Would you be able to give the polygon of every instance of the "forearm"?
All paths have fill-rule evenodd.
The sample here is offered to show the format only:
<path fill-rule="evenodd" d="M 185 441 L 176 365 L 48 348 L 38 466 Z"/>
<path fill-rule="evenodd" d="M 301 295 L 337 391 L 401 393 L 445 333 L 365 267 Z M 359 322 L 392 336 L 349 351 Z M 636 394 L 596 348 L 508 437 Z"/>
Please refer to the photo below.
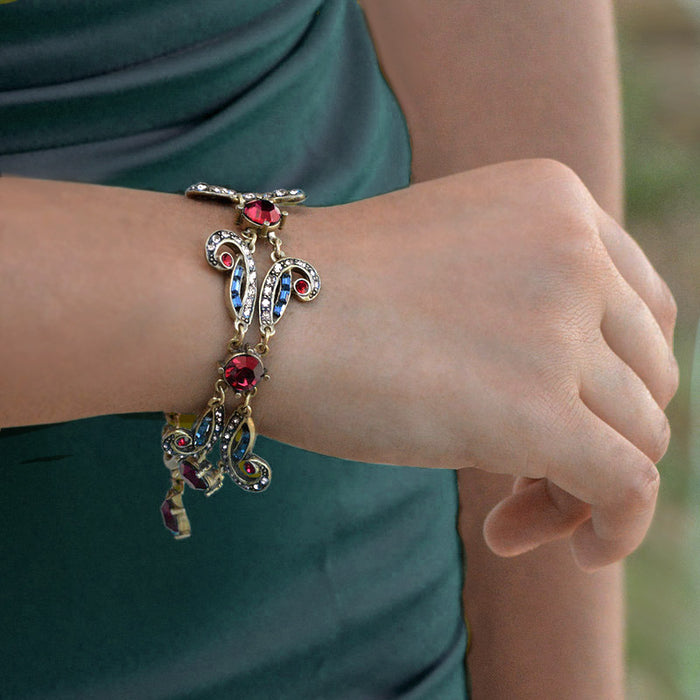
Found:
<path fill-rule="evenodd" d="M 384 69 L 406 115 L 411 135 L 413 180 L 421 181 L 493 163 L 521 158 L 547 157 L 562 161 L 577 172 L 602 207 L 617 217 L 621 216 L 622 170 L 619 94 L 615 37 L 610 0 L 581 3 L 562 3 L 555 0 L 521 0 L 499 5 L 492 2 L 452 0 L 437 5 L 423 0 L 362 0 Z"/>
<path fill-rule="evenodd" d="M 3 388 L 0 406 L 0 426 L 60 421 L 108 413 L 167 410 L 198 411 L 207 398 L 215 375 L 215 360 L 220 359 L 232 327 L 222 302 L 222 279 L 204 262 L 203 241 L 211 231 L 231 225 L 231 214 L 219 205 L 188 200 L 181 196 L 113 187 L 5 176 L 0 179 L 1 280 L 0 355 Z"/>
<path fill-rule="evenodd" d="M 444 2 L 364 0 L 385 72 L 405 111 L 412 139 L 414 180 L 419 181 L 494 162 L 526 157 L 552 157 L 574 168 L 602 206 L 620 221 L 622 217 L 621 148 L 618 78 L 610 2 L 564 4 L 551 0 L 512 2 L 500 8 L 489 2 Z M 461 530 L 469 561 L 464 601 L 475 637 L 469 663 L 476 698 L 613 698 L 622 696 L 623 643 L 622 576 L 617 565 L 590 577 L 577 570 L 566 543 L 550 545 L 516 559 L 501 560 L 485 547 L 481 528 L 489 509 L 510 493 L 511 480 L 464 469 L 459 474 L 461 497 Z"/>
<path fill-rule="evenodd" d="M 621 564 L 611 565 L 593 574 L 583 573 L 573 561 L 568 542 L 562 541 L 541 546 L 532 552 L 510 559 L 497 558 L 485 545 L 481 532 L 483 521 L 491 506 L 509 494 L 512 480 L 465 469 L 460 475 L 460 533 L 468 548 L 464 600 L 465 611 L 473 633 L 469 664 L 475 700 L 562 698 L 576 700 L 624 698 L 623 617 L 623 577 Z"/>

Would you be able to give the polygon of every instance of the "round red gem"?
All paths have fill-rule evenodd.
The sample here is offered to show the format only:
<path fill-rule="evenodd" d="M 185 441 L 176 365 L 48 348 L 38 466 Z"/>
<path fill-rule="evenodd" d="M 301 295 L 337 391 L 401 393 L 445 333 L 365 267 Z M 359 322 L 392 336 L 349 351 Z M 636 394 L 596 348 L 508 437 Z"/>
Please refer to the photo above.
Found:
<path fill-rule="evenodd" d="M 244 470 L 245 470 L 247 474 L 251 475 L 255 473 L 256 471 L 255 465 L 250 462 L 246 462 L 244 466 Z"/>
<path fill-rule="evenodd" d="M 262 377 L 264 374 L 264 368 L 260 360 L 255 356 L 248 354 L 239 354 L 231 358 L 224 367 L 224 377 L 226 381 L 235 391 L 242 392 L 251 391 Z"/>
<path fill-rule="evenodd" d="M 281 217 L 281 213 L 278 207 L 271 201 L 264 199 L 256 199 L 245 204 L 243 211 L 246 217 L 256 224 L 261 226 L 267 224 L 272 226 L 280 222 Z"/>
<path fill-rule="evenodd" d="M 227 252 L 224 252 L 221 256 L 221 261 L 222 263 L 225 267 L 230 268 L 233 266 L 233 258 L 231 254 Z"/>
<path fill-rule="evenodd" d="M 180 447 L 185 447 L 188 443 L 187 439 L 185 437 L 181 437 L 176 440 L 176 444 Z"/>
<path fill-rule="evenodd" d="M 294 284 L 294 288 L 297 293 L 302 296 L 306 295 L 309 291 L 310 287 L 309 283 L 304 278 L 298 278 Z"/>

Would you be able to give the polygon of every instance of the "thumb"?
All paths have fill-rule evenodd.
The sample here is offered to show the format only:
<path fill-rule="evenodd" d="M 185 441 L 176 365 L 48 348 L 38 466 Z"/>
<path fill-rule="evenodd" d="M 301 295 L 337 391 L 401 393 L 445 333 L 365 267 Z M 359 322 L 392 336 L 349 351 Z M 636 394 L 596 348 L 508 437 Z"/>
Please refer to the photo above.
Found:
<path fill-rule="evenodd" d="M 506 557 L 518 555 L 531 550 L 545 543 L 570 536 L 579 525 L 591 517 L 591 507 L 557 486 L 547 479 L 517 479 L 514 485 L 514 493 L 497 504 L 486 517 L 483 530 L 486 543 L 495 554 Z"/>

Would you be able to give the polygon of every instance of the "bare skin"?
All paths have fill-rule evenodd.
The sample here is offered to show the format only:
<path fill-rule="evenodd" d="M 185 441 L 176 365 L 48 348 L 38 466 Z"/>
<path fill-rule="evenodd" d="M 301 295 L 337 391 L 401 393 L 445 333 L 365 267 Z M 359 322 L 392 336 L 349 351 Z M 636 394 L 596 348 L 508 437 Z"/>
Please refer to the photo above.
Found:
<path fill-rule="evenodd" d="M 666 287 L 632 239 L 595 202 L 573 172 L 556 162 L 534 160 L 493 165 L 349 205 L 300 212 L 294 223 L 304 234 L 293 242 L 297 253 L 314 261 L 327 283 L 313 310 L 291 313 L 268 364 L 274 379 L 257 400 L 261 430 L 273 437 L 309 449 L 352 459 L 444 468 L 469 467 L 533 478 L 546 477 L 592 509 L 582 508 L 570 537 L 579 565 L 593 570 L 630 553 L 642 540 L 652 516 L 658 481 L 655 464 L 666 450 L 670 430 L 663 409 L 677 385 L 677 370 L 669 348 L 673 311 Z M 3 425 L 62 420 L 101 413 L 198 408 L 211 381 L 210 370 L 228 330 L 222 310 L 211 311 L 221 280 L 207 269 L 200 252 L 203 224 L 184 214 L 192 203 L 172 195 L 141 193 L 122 208 L 131 193 L 116 188 L 2 178 L 4 299 L 13 299 L 12 313 L 2 314 L 2 365 L 6 372 L 0 419 Z M 573 527 L 553 512 L 544 520 L 536 497 L 493 514 L 487 540 L 503 555 L 528 550 Z M 636 290 L 614 264 L 620 250 L 631 251 L 639 271 Z M 31 230 L 35 249 L 53 254 L 41 277 L 21 237 Z M 358 379 L 367 369 L 368 356 L 373 372 L 373 394 Z M 511 531 L 514 506 L 524 529 Z M 350 303 L 361 283 L 363 303 Z M 220 226 L 231 215 L 221 209 Z"/>
<path fill-rule="evenodd" d="M 606 0 L 584 3 L 559 3 L 554 0 L 516 1 L 500 6 L 489 1 L 429 3 L 418 0 L 367 0 L 363 1 L 385 71 L 405 110 L 412 138 L 414 179 L 423 180 L 504 160 L 541 156 L 553 157 L 573 168 L 606 211 L 621 221 L 622 210 L 620 112 L 612 5 Z M 584 574 L 572 561 L 567 537 L 510 560 L 495 556 L 484 542 L 482 527 L 492 506 L 511 495 L 513 480 L 472 469 L 461 469 L 458 474 L 460 486 L 460 530 L 468 558 L 464 602 L 474 636 L 469 661 L 474 698 L 548 698 L 589 699 L 624 697 L 624 617 L 622 565 L 609 565 L 594 574 Z M 542 512 L 575 522 L 581 506 L 546 480 L 536 482 L 529 497 L 541 500 Z M 619 250 L 618 261 L 624 256 L 624 276 L 644 272 L 635 265 L 633 248 L 628 255 Z M 512 527 L 515 532 L 522 526 L 515 516 Z M 516 490 L 524 483 L 516 479 Z"/>

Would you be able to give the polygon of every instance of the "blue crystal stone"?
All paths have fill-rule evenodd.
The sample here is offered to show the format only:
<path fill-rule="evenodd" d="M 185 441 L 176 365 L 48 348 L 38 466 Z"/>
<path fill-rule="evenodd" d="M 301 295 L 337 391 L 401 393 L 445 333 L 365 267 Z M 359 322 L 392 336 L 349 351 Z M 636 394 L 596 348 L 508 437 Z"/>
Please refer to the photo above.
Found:
<path fill-rule="evenodd" d="M 243 459 L 248 450 L 250 442 L 250 430 L 248 426 L 244 424 L 239 431 L 240 435 L 240 440 L 231 454 L 231 458 L 234 463 L 238 462 Z"/>
<path fill-rule="evenodd" d="M 194 444 L 199 447 L 203 445 L 207 442 L 207 438 L 212 424 L 212 416 L 209 414 L 204 417 L 198 427 L 194 436 Z"/>
<path fill-rule="evenodd" d="M 291 294 L 292 280 L 292 276 L 290 272 L 285 272 L 280 279 L 279 291 L 276 302 L 273 308 L 273 314 L 276 319 L 281 316 L 289 300 Z"/>
<path fill-rule="evenodd" d="M 231 286 L 231 297 L 233 306 L 236 311 L 240 310 L 242 306 L 241 290 L 243 277 L 245 272 L 245 267 L 240 261 L 232 273 Z"/>

